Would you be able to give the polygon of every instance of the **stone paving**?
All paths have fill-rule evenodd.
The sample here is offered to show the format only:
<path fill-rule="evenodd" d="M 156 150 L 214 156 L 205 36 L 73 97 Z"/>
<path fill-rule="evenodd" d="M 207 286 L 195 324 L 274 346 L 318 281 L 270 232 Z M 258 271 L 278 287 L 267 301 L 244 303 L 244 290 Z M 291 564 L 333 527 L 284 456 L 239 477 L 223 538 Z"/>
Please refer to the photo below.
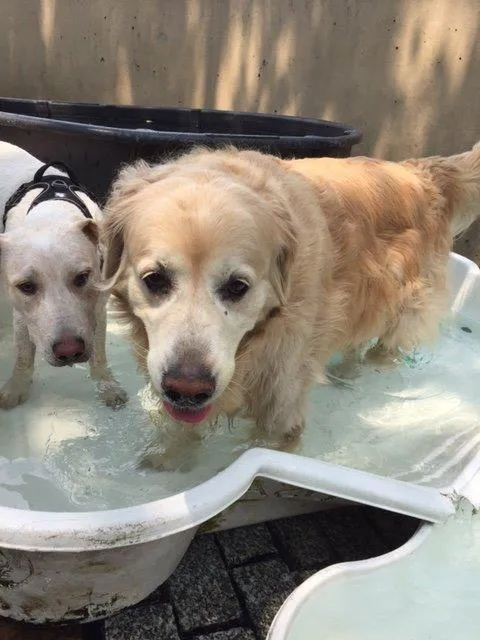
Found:
<path fill-rule="evenodd" d="M 216 533 L 203 534 L 196 537 L 178 568 L 169 581 L 141 603 L 107 620 L 86 625 L 46 628 L 0 622 L 0 640 L 263 640 L 276 612 L 290 592 L 314 572 L 333 563 L 364 559 L 385 553 L 404 543 L 415 531 L 418 521 L 402 516 L 361 506 L 347 506 L 334 509 Z"/>

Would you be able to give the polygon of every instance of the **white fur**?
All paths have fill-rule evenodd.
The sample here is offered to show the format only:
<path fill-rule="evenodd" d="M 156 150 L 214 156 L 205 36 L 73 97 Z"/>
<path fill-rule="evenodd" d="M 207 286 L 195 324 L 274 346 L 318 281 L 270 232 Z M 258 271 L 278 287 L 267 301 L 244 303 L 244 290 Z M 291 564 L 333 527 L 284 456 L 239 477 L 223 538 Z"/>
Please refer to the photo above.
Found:
<path fill-rule="evenodd" d="M 0 391 L 0 408 L 10 409 L 27 400 L 32 379 L 36 352 L 53 365 L 52 344 L 63 333 L 79 336 L 84 340 L 92 378 L 96 381 L 99 392 L 104 402 L 112 407 L 125 403 L 126 395 L 114 378 L 107 364 L 105 350 L 106 320 L 106 298 L 99 288 L 101 276 L 97 225 L 103 216 L 99 208 L 86 194 L 78 193 L 94 219 L 89 221 L 74 204 L 51 199 L 36 206 L 26 215 L 29 206 L 40 190 L 30 190 L 19 203 L 8 212 L 5 229 L 2 220 L 5 204 L 22 183 L 31 181 L 43 163 L 22 149 L 0 141 L 0 231 L 0 271 L 6 293 L 13 306 L 14 336 L 16 357 L 12 376 Z M 32 296 L 26 296 L 16 287 L 19 283 L 33 278 L 38 285 L 38 292 Z M 74 276 L 83 271 L 90 272 L 87 284 L 81 288 L 73 286 Z M 58 169 L 50 168 L 45 175 L 60 174 Z"/>

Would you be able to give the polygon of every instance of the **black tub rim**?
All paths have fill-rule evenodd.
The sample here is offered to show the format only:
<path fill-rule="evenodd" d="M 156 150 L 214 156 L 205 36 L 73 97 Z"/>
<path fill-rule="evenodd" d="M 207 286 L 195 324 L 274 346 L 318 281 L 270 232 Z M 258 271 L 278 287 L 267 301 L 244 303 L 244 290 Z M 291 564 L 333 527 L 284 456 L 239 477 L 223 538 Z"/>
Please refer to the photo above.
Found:
<path fill-rule="evenodd" d="M 284 123 L 300 121 L 306 124 L 338 129 L 338 135 L 332 136 L 313 135 L 249 134 L 232 132 L 220 133 L 213 133 L 149 130 L 141 128 L 127 128 L 75 122 L 50 116 L 45 117 L 20 114 L 10 111 L 0 111 L 0 126 L 15 127 L 20 129 L 48 131 L 54 134 L 66 134 L 87 137 L 99 137 L 120 143 L 155 144 L 160 141 L 180 141 L 195 144 L 213 144 L 268 145 L 274 143 L 282 145 L 309 148 L 322 144 L 340 148 L 353 146 L 361 142 L 363 135 L 360 130 L 340 122 L 277 114 L 209 109 L 192 109 L 159 107 L 158 109 L 172 110 L 186 113 L 228 115 L 240 117 L 251 116 L 267 117 Z M 113 107 L 118 110 L 129 109 L 156 109 L 151 107 L 89 103 L 60 102 L 9 98 L 0 98 L 0 103 L 8 101 L 12 106 L 27 103 L 40 105 L 77 106 L 103 109 Z"/>

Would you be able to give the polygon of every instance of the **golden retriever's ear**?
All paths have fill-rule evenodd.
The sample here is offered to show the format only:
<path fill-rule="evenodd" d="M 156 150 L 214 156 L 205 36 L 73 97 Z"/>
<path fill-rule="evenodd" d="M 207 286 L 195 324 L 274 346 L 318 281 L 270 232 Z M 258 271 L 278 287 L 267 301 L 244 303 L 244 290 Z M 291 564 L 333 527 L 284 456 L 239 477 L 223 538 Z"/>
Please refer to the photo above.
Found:
<path fill-rule="evenodd" d="M 284 238 L 280 245 L 272 265 L 270 278 L 272 286 L 278 298 L 281 305 L 285 304 L 289 296 L 291 281 L 291 271 L 295 255 L 296 247 L 296 236 L 293 230 L 293 225 L 288 225 L 289 229 L 283 229 Z"/>
<path fill-rule="evenodd" d="M 123 226 L 118 226 L 113 218 L 105 220 L 103 225 L 101 237 L 101 244 L 103 247 L 103 278 L 105 281 L 105 288 L 109 289 L 113 287 L 120 275 L 122 258 L 124 249 L 123 232 Z"/>
<path fill-rule="evenodd" d="M 100 239 L 104 254 L 103 277 L 105 281 L 104 288 L 111 289 L 116 283 L 121 272 L 122 257 L 124 252 L 124 242 L 123 238 L 126 222 L 131 209 L 131 198 L 137 193 L 149 182 L 147 178 L 151 170 L 151 166 L 141 160 L 134 164 L 123 168 L 119 173 L 112 186 L 109 197 L 104 210 L 105 214 L 101 228 Z"/>
<path fill-rule="evenodd" d="M 272 286 L 278 298 L 281 305 L 285 304 L 289 295 L 290 285 L 290 272 L 293 261 L 293 253 L 289 247 L 283 247 L 278 253 L 272 268 L 271 281 Z"/>
<path fill-rule="evenodd" d="M 103 275 L 106 280 L 105 288 L 112 288 L 117 281 L 122 271 L 122 258 L 124 254 L 124 233 L 127 222 L 130 216 L 135 214 L 135 196 L 144 188 L 167 177 L 171 171 L 170 165 L 166 164 L 151 165 L 142 160 L 140 160 L 121 169 L 113 183 L 105 208 L 105 214 L 100 237 L 100 242 L 104 247 L 105 255 Z"/>

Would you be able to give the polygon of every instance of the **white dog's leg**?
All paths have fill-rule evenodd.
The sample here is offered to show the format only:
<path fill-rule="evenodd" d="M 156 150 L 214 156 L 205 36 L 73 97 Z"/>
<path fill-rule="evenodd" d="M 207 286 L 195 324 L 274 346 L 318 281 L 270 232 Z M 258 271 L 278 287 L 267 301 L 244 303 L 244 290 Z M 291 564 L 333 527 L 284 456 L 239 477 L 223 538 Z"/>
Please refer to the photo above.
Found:
<path fill-rule="evenodd" d="M 90 371 L 92 379 L 96 381 L 97 389 L 102 400 L 106 405 L 115 408 L 122 406 L 127 400 L 127 394 L 115 379 L 107 363 L 106 354 L 106 306 L 103 304 L 98 314 L 96 332 L 95 332 L 92 356 L 90 360 Z"/>
<path fill-rule="evenodd" d="M 20 315 L 15 310 L 13 314 L 14 342 L 16 357 L 13 372 L 10 378 L 0 391 L 0 408 L 6 410 L 11 409 L 25 402 L 28 397 L 33 376 L 35 353 L 35 345 L 31 340 L 25 323 Z"/>

